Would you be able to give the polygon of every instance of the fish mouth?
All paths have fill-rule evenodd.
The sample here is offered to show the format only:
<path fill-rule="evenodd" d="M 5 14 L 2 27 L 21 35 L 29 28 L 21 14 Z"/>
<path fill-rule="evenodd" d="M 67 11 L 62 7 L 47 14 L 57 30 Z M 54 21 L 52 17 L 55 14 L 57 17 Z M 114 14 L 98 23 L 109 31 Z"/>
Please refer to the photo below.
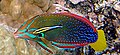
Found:
<path fill-rule="evenodd" d="M 18 32 L 18 30 L 17 30 L 13 33 L 15 40 L 16 38 L 20 38 L 22 37 L 18 34 L 23 34 L 23 32 Z"/>
<path fill-rule="evenodd" d="M 20 36 L 16 34 L 13 34 L 15 39 L 20 38 Z"/>
<path fill-rule="evenodd" d="M 14 32 L 13 34 L 15 39 L 17 38 L 21 38 L 20 37 L 18 32 Z"/>
<path fill-rule="evenodd" d="M 15 34 L 19 31 L 17 29 L 13 34 L 15 39 L 20 37 L 17 35 L 19 34 Z"/>

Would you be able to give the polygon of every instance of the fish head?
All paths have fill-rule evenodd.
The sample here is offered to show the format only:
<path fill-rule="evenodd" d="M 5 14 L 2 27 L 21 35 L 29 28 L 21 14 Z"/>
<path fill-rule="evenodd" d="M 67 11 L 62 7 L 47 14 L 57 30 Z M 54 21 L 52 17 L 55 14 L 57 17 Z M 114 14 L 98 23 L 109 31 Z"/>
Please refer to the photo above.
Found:
<path fill-rule="evenodd" d="M 37 29 L 25 29 L 21 30 L 21 28 L 19 29 L 14 33 L 14 37 L 16 38 L 29 39 L 29 40 L 32 39 L 40 38 L 40 37 L 44 36 L 44 33 L 35 33 L 34 35 L 34 31 Z"/>
<path fill-rule="evenodd" d="M 34 17 L 28 20 L 21 25 L 19 29 L 15 32 L 14 33 L 14 37 L 17 38 L 30 39 L 34 39 L 39 38 L 43 36 L 44 36 L 44 34 L 40 32 L 39 33 L 35 33 L 34 35 L 34 32 L 39 28 L 35 27 L 34 28 L 33 22 L 34 24 L 35 18 L 38 18 L 40 16 L 35 16 L 37 17 Z M 42 31 L 42 30 L 41 29 L 41 31 Z"/>
<path fill-rule="evenodd" d="M 27 40 L 40 41 L 40 38 L 43 37 L 44 37 L 44 32 L 43 34 L 40 30 L 39 33 L 35 30 L 38 30 L 36 28 L 28 29 L 20 29 L 22 28 L 18 29 L 14 34 L 14 37 L 17 38 L 21 38 Z"/>
<path fill-rule="evenodd" d="M 34 35 L 33 32 L 37 29 L 35 28 L 28 28 L 28 25 L 24 23 L 24 24 L 21 25 L 19 29 L 15 32 L 14 33 L 14 37 L 17 38 L 29 39 L 38 37 L 39 35 L 40 37 L 40 33 L 38 36 L 38 34 Z"/>
<path fill-rule="evenodd" d="M 29 40 L 33 39 L 32 40 L 34 39 L 36 40 L 40 40 L 41 36 L 42 37 L 44 38 L 45 36 L 45 32 L 58 28 L 62 28 L 62 26 L 55 26 L 43 27 L 39 28 L 41 27 L 37 28 L 33 28 L 32 26 L 32 29 L 29 25 L 31 24 L 28 24 L 28 20 L 27 22 L 24 22 L 18 30 L 14 33 L 14 37 L 17 38 L 29 39 Z M 30 21 L 30 20 L 29 19 L 29 21 Z"/>

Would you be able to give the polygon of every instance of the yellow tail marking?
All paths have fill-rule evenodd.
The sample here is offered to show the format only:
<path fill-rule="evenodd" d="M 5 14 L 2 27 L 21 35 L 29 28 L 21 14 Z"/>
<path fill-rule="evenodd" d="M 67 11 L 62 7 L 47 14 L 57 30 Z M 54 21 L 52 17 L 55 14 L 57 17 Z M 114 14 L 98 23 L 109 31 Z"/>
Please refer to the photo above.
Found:
<path fill-rule="evenodd" d="M 105 35 L 103 30 L 97 30 L 98 34 L 98 39 L 95 43 L 91 43 L 90 46 L 96 51 L 101 51 L 105 49 L 106 49 L 107 45 L 106 42 Z"/>

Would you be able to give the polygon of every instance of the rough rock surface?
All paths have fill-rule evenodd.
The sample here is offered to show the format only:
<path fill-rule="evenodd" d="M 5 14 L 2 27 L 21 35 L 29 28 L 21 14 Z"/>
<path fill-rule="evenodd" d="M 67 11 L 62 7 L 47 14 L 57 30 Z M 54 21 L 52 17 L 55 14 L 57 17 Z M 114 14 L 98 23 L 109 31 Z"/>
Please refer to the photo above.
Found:
<path fill-rule="evenodd" d="M 15 41 L 12 35 L 12 33 L 11 33 L 3 27 L 1 25 L 0 27 L 0 55 L 15 55 L 16 53 Z"/>
<path fill-rule="evenodd" d="M 16 28 L 17 28 L 21 25 L 18 25 L 19 22 L 20 24 L 27 20 L 28 19 L 34 16 L 42 14 L 47 12 L 50 13 L 55 11 L 55 6 L 53 5 L 54 1 L 55 0 L 1 0 L 0 5 L 0 9 L 1 13 L 0 16 L 3 15 L 1 14 L 6 15 L 10 17 L 11 18 L 4 18 L 11 21 L 12 22 L 5 22 L 8 23 L 13 23 L 11 24 L 6 24 L 9 26 Z M 17 23 L 15 27 L 14 24 L 14 23 Z M 1 21 L 2 17 L 0 17 L 0 19 Z"/>
<path fill-rule="evenodd" d="M 25 40 L 21 39 L 15 39 L 13 34 L 15 29 L 18 29 L 19 27 L 22 23 L 30 18 L 32 18 L 34 16 L 39 15 L 45 13 L 50 13 L 55 11 L 55 6 L 53 6 L 54 0 L 0 0 L 0 55 L 51 55 L 51 54 L 47 52 L 40 47 L 36 49 L 35 46 L 29 45 Z M 39 48 L 39 52 L 38 50 Z"/>

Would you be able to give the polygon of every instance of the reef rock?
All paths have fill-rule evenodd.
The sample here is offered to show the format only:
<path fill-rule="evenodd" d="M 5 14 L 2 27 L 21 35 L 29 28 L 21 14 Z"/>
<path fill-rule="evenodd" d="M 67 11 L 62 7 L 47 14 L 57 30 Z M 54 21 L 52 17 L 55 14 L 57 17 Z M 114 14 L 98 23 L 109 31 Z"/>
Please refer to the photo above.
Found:
<path fill-rule="evenodd" d="M 0 26 L 0 55 L 16 55 L 17 54 L 16 51 L 15 45 L 15 41 L 13 37 L 12 33 L 8 32 L 9 31 L 4 28 L 5 27 Z"/>
<path fill-rule="evenodd" d="M 41 10 L 42 9 L 37 6 L 33 4 L 28 3 L 26 2 L 23 8 L 23 17 L 20 17 L 26 19 L 27 19 L 36 15 L 39 15 L 43 13 L 43 11 Z"/>
<path fill-rule="evenodd" d="M 10 5 L 10 14 L 12 17 L 12 18 L 16 20 L 16 19 L 20 18 L 20 17 L 22 13 L 22 4 L 20 0 L 13 0 Z"/>
<path fill-rule="evenodd" d="M 114 9 L 119 11 L 120 13 L 120 2 L 118 2 L 114 5 Z"/>
<path fill-rule="evenodd" d="M 8 14 L 10 9 L 10 4 L 12 0 L 1 0 L 1 7 L 0 5 L 1 10 L 4 14 Z"/>
<path fill-rule="evenodd" d="M 83 0 L 69 0 L 74 4 L 76 4 L 80 2 L 81 1 L 85 1 Z"/>
<path fill-rule="evenodd" d="M 22 23 L 30 18 L 32 18 L 34 16 L 39 15 L 43 13 L 47 13 L 45 12 L 50 13 L 55 11 L 55 6 L 53 5 L 54 1 L 55 0 L 1 0 L 0 5 L 1 14 L 0 15 L 2 15 L 2 17 L 8 15 L 6 16 L 10 16 L 8 17 L 10 18 L 6 17 L 3 18 L 6 19 L 5 24 L 7 23 L 7 25 L 15 28 L 18 28 L 20 25 Z M 1 16 L 0 19 L 1 21 Z"/>

